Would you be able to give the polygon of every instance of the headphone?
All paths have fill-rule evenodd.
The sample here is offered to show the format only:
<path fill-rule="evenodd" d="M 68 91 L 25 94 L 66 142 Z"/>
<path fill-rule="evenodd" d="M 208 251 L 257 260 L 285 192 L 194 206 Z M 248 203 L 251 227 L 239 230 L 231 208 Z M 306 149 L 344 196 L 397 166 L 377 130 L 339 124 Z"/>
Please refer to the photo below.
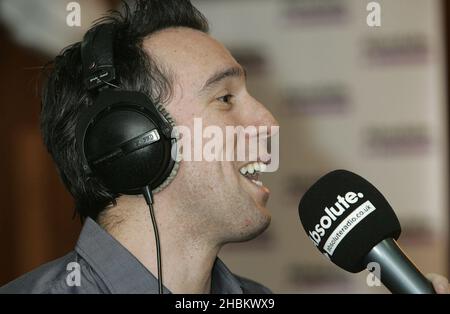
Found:
<path fill-rule="evenodd" d="M 81 53 L 83 72 L 83 82 L 88 91 L 98 92 L 92 106 L 82 110 L 75 132 L 77 150 L 82 162 L 82 168 L 88 178 L 94 177 L 100 180 L 106 188 L 117 194 L 135 195 L 143 194 L 149 207 L 156 242 L 159 294 L 163 293 L 162 267 L 159 235 L 154 212 L 152 191 L 159 191 L 169 184 L 176 174 L 179 166 L 176 158 L 172 158 L 172 152 L 176 152 L 177 146 L 177 136 L 172 138 L 172 131 L 175 124 L 173 120 L 161 104 L 155 104 L 142 92 L 122 90 L 113 83 L 116 79 L 116 70 L 114 64 L 114 40 L 116 32 L 114 24 L 100 24 L 87 32 L 83 39 L 81 46 Z"/>
<path fill-rule="evenodd" d="M 171 138 L 174 123 L 166 111 L 158 110 L 163 106 L 153 104 L 147 95 L 141 92 L 120 90 L 118 86 L 113 84 L 117 75 L 114 63 L 114 51 L 115 24 L 99 24 L 85 34 L 81 47 L 81 52 L 83 72 L 83 82 L 88 91 L 98 92 L 93 105 L 82 111 L 76 129 L 76 135 L 77 150 L 82 162 L 83 171 L 87 176 L 99 179 L 104 186 L 117 194 L 135 195 L 142 194 L 144 190 L 154 191 L 161 187 L 169 177 L 176 174 L 175 160 L 171 157 L 172 149 L 176 149 L 176 138 Z"/>

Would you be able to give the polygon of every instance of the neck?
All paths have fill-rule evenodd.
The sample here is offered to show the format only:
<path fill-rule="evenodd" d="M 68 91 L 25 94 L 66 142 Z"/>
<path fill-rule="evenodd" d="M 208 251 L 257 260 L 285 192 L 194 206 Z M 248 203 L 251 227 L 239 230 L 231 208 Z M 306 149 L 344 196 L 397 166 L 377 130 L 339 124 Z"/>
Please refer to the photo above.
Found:
<path fill-rule="evenodd" d="M 183 217 L 183 211 L 176 208 L 169 208 L 163 202 L 156 199 L 154 207 L 156 219 L 160 237 L 163 285 L 173 293 L 211 293 L 211 275 L 214 264 L 221 246 L 217 243 L 212 243 L 211 239 L 206 239 L 200 225 L 194 221 L 190 223 L 188 217 Z M 118 198 L 117 206 L 106 209 L 99 217 L 98 223 L 131 253 L 157 278 L 157 260 L 155 236 L 148 207 L 142 197 L 127 197 Z"/>

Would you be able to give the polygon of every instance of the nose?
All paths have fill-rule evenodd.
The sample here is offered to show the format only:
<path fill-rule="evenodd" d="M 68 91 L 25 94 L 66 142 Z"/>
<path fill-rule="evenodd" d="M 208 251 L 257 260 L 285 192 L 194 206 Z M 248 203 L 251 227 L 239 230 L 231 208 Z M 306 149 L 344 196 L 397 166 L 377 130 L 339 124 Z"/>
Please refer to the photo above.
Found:
<path fill-rule="evenodd" d="M 259 136 L 270 137 L 274 136 L 278 134 L 279 127 L 279 123 L 268 109 L 268 108 L 254 98 L 250 96 L 250 103 L 248 107 L 247 117 L 245 125 L 250 125 L 255 126 L 257 130 L 261 130 L 258 133 Z"/>
<path fill-rule="evenodd" d="M 261 160 L 265 162 L 270 162 L 264 172 L 274 172 L 278 170 L 279 166 L 279 123 L 268 109 L 267 107 L 255 100 L 256 104 L 255 104 L 257 112 L 259 113 L 255 122 L 258 127 L 258 138 L 259 140 L 258 155 Z"/>
<path fill-rule="evenodd" d="M 253 143 L 254 145 L 249 144 L 248 153 L 248 160 L 257 160 L 257 158 L 265 162 L 271 160 L 278 160 L 277 156 L 278 154 L 278 140 L 279 124 L 267 107 L 249 95 L 248 96 L 247 100 L 243 105 L 242 110 L 239 114 L 240 124 L 246 128 L 245 138 L 250 142 L 247 143 Z M 255 138 L 257 142 L 253 142 Z"/>

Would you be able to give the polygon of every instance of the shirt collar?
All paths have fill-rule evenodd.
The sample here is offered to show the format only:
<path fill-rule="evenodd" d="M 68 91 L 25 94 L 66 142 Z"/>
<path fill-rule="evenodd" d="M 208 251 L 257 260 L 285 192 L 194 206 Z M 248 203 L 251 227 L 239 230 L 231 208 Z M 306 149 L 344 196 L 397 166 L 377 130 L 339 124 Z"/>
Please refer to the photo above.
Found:
<path fill-rule="evenodd" d="M 217 258 L 214 265 L 212 273 L 212 277 L 211 294 L 242 294 L 243 292 L 240 282 L 231 272 L 223 262 L 218 258 Z"/>
<path fill-rule="evenodd" d="M 85 222 L 76 246 L 75 250 L 94 270 L 112 293 L 158 293 L 158 281 L 154 275 L 138 261 L 136 257 L 132 254 L 92 219 L 87 218 Z M 212 273 L 212 282 L 211 293 L 218 294 L 242 294 L 243 291 L 239 281 L 231 272 L 219 258 L 217 258 L 214 265 Z M 164 287 L 164 293 L 171 293 L 168 289 Z"/>

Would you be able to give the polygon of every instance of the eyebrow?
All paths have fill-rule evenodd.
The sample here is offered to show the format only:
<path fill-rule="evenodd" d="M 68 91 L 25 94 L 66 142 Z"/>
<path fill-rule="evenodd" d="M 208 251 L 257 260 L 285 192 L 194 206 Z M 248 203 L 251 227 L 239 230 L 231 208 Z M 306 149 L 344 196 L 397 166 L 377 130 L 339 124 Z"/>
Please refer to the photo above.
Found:
<path fill-rule="evenodd" d="M 247 73 L 245 69 L 241 67 L 234 67 L 228 68 L 224 70 L 221 70 L 212 75 L 206 82 L 201 89 L 199 93 L 203 93 L 208 89 L 209 89 L 215 85 L 216 85 L 222 81 L 227 78 L 234 77 L 243 77 L 247 80 Z"/>

